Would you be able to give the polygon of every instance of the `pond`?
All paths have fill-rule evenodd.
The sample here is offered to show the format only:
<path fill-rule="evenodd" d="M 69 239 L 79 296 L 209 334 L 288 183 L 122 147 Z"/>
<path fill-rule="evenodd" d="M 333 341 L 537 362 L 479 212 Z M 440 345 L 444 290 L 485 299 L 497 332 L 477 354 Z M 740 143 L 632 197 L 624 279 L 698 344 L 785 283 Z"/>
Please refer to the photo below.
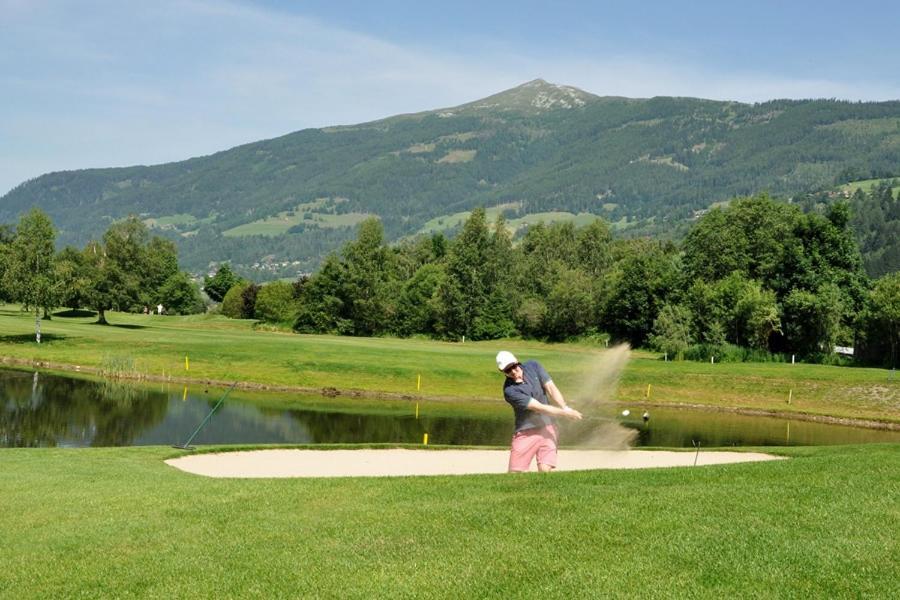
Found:
<path fill-rule="evenodd" d="M 63 447 L 165 445 L 182 444 L 196 431 L 226 390 L 196 386 L 142 386 L 96 381 L 22 370 L 0 369 L 0 447 Z M 497 405 L 421 402 L 417 419 L 415 402 L 291 395 L 235 393 L 229 396 L 194 438 L 192 444 L 318 444 L 341 443 L 422 443 L 423 434 L 428 432 L 430 444 L 505 446 L 510 441 L 512 413 L 498 396 Z M 689 447 L 699 442 L 703 447 L 809 445 L 900 442 L 900 431 L 886 431 L 767 417 L 753 417 L 724 412 L 650 407 L 650 419 L 645 423 L 637 406 L 628 417 L 612 414 L 569 425 L 563 431 L 563 445 L 587 441 L 603 446 L 621 434 L 620 425 L 633 431 L 634 446 Z"/>

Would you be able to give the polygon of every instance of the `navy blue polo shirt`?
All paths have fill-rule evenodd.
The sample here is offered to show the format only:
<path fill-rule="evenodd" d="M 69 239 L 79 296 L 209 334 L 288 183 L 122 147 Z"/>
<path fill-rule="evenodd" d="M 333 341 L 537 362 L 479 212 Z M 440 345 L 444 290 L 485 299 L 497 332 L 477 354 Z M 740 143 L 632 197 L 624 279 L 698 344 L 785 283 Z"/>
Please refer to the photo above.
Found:
<path fill-rule="evenodd" d="M 528 402 L 532 399 L 546 405 L 550 405 L 543 386 L 552 380 L 541 364 L 536 361 L 528 361 L 522 365 L 524 382 L 518 383 L 506 376 L 503 389 L 505 399 L 513 408 L 515 415 L 515 431 L 545 426 L 556 423 L 553 418 L 527 409 Z"/>

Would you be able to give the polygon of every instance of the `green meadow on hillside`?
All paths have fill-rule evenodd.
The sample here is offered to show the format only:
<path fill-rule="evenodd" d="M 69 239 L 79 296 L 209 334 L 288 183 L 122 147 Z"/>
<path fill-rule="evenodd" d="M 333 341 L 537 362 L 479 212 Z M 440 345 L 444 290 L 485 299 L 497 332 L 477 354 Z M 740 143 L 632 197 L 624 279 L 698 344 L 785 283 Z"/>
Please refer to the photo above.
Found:
<path fill-rule="evenodd" d="M 848 192 L 852 195 L 858 190 L 868 193 L 874 188 L 878 187 L 881 183 L 895 180 L 897 178 L 882 178 L 880 179 L 870 179 L 857 181 L 846 184 L 839 188 Z M 890 188 L 895 195 L 900 189 L 900 185 Z"/>

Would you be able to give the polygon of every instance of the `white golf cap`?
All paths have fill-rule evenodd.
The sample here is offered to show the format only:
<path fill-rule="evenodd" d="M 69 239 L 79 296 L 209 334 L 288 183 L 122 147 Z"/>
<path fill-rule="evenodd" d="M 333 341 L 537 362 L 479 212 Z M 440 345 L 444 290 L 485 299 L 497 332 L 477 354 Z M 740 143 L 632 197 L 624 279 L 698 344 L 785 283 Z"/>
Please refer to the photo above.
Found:
<path fill-rule="evenodd" d="M 496 356 L 497 367 L 500 371 L 504 371 L 506 369 L 511 365 L 518 364 L 518 360 L 516 358 L 511 352 L 505 351 L 500 351 Z"/>

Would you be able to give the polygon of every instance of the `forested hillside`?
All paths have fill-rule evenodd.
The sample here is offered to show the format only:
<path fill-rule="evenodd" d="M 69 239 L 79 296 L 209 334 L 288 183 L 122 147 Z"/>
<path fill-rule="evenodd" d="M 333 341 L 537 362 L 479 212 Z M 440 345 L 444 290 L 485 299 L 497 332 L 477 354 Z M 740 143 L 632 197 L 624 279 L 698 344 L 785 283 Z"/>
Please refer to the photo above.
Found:
<path fill-rule="evenodd" d="M 269 276 L 314 270 L 325 254 L 353 237 L 355 225 L 368 214 L 380 216 L 388 240 L 418 233 L 427 222 L 482 206 L 500 208 L 508 219 L 539 212 L 599 214 L 618 230 L 657 231 L 691 219 L 718 202 L 764 190 L 784 196 L 813 192 L 858 179 L 895 176 L 900 168 L 900 102 L 864 103 L 778 100 L 756 105 L 685 98 L 634 99 L 601 97 L 539 80 L 461 107 L 397 116 L 361 125 L 306 130 L 171 164 L 50 173 L 22 184 L 0 199 L 0 223 L 11 223 L 32 206 L 45 209 L 59 229 L 59 243 L 81 245 L 101 235 L 111 223 L 133 214 L 178 244 L 184 265 L 196 271 L 207 269 L 210 262 L 230 260 L 240 269 L 276 264 Z"/>
<path fill-rule="evenodd" d="M 838 191 L 827 191 L 811 194 L 798 198 L 798 204 L 806 211 L 824 213 L 836 202 L 848 200 L 851 214 L 850 225 L 860 249 L 865 270 L 871 276 L 877 278 L 900 270 L 900 179 L 869 180 L 851 184 Z"/>

